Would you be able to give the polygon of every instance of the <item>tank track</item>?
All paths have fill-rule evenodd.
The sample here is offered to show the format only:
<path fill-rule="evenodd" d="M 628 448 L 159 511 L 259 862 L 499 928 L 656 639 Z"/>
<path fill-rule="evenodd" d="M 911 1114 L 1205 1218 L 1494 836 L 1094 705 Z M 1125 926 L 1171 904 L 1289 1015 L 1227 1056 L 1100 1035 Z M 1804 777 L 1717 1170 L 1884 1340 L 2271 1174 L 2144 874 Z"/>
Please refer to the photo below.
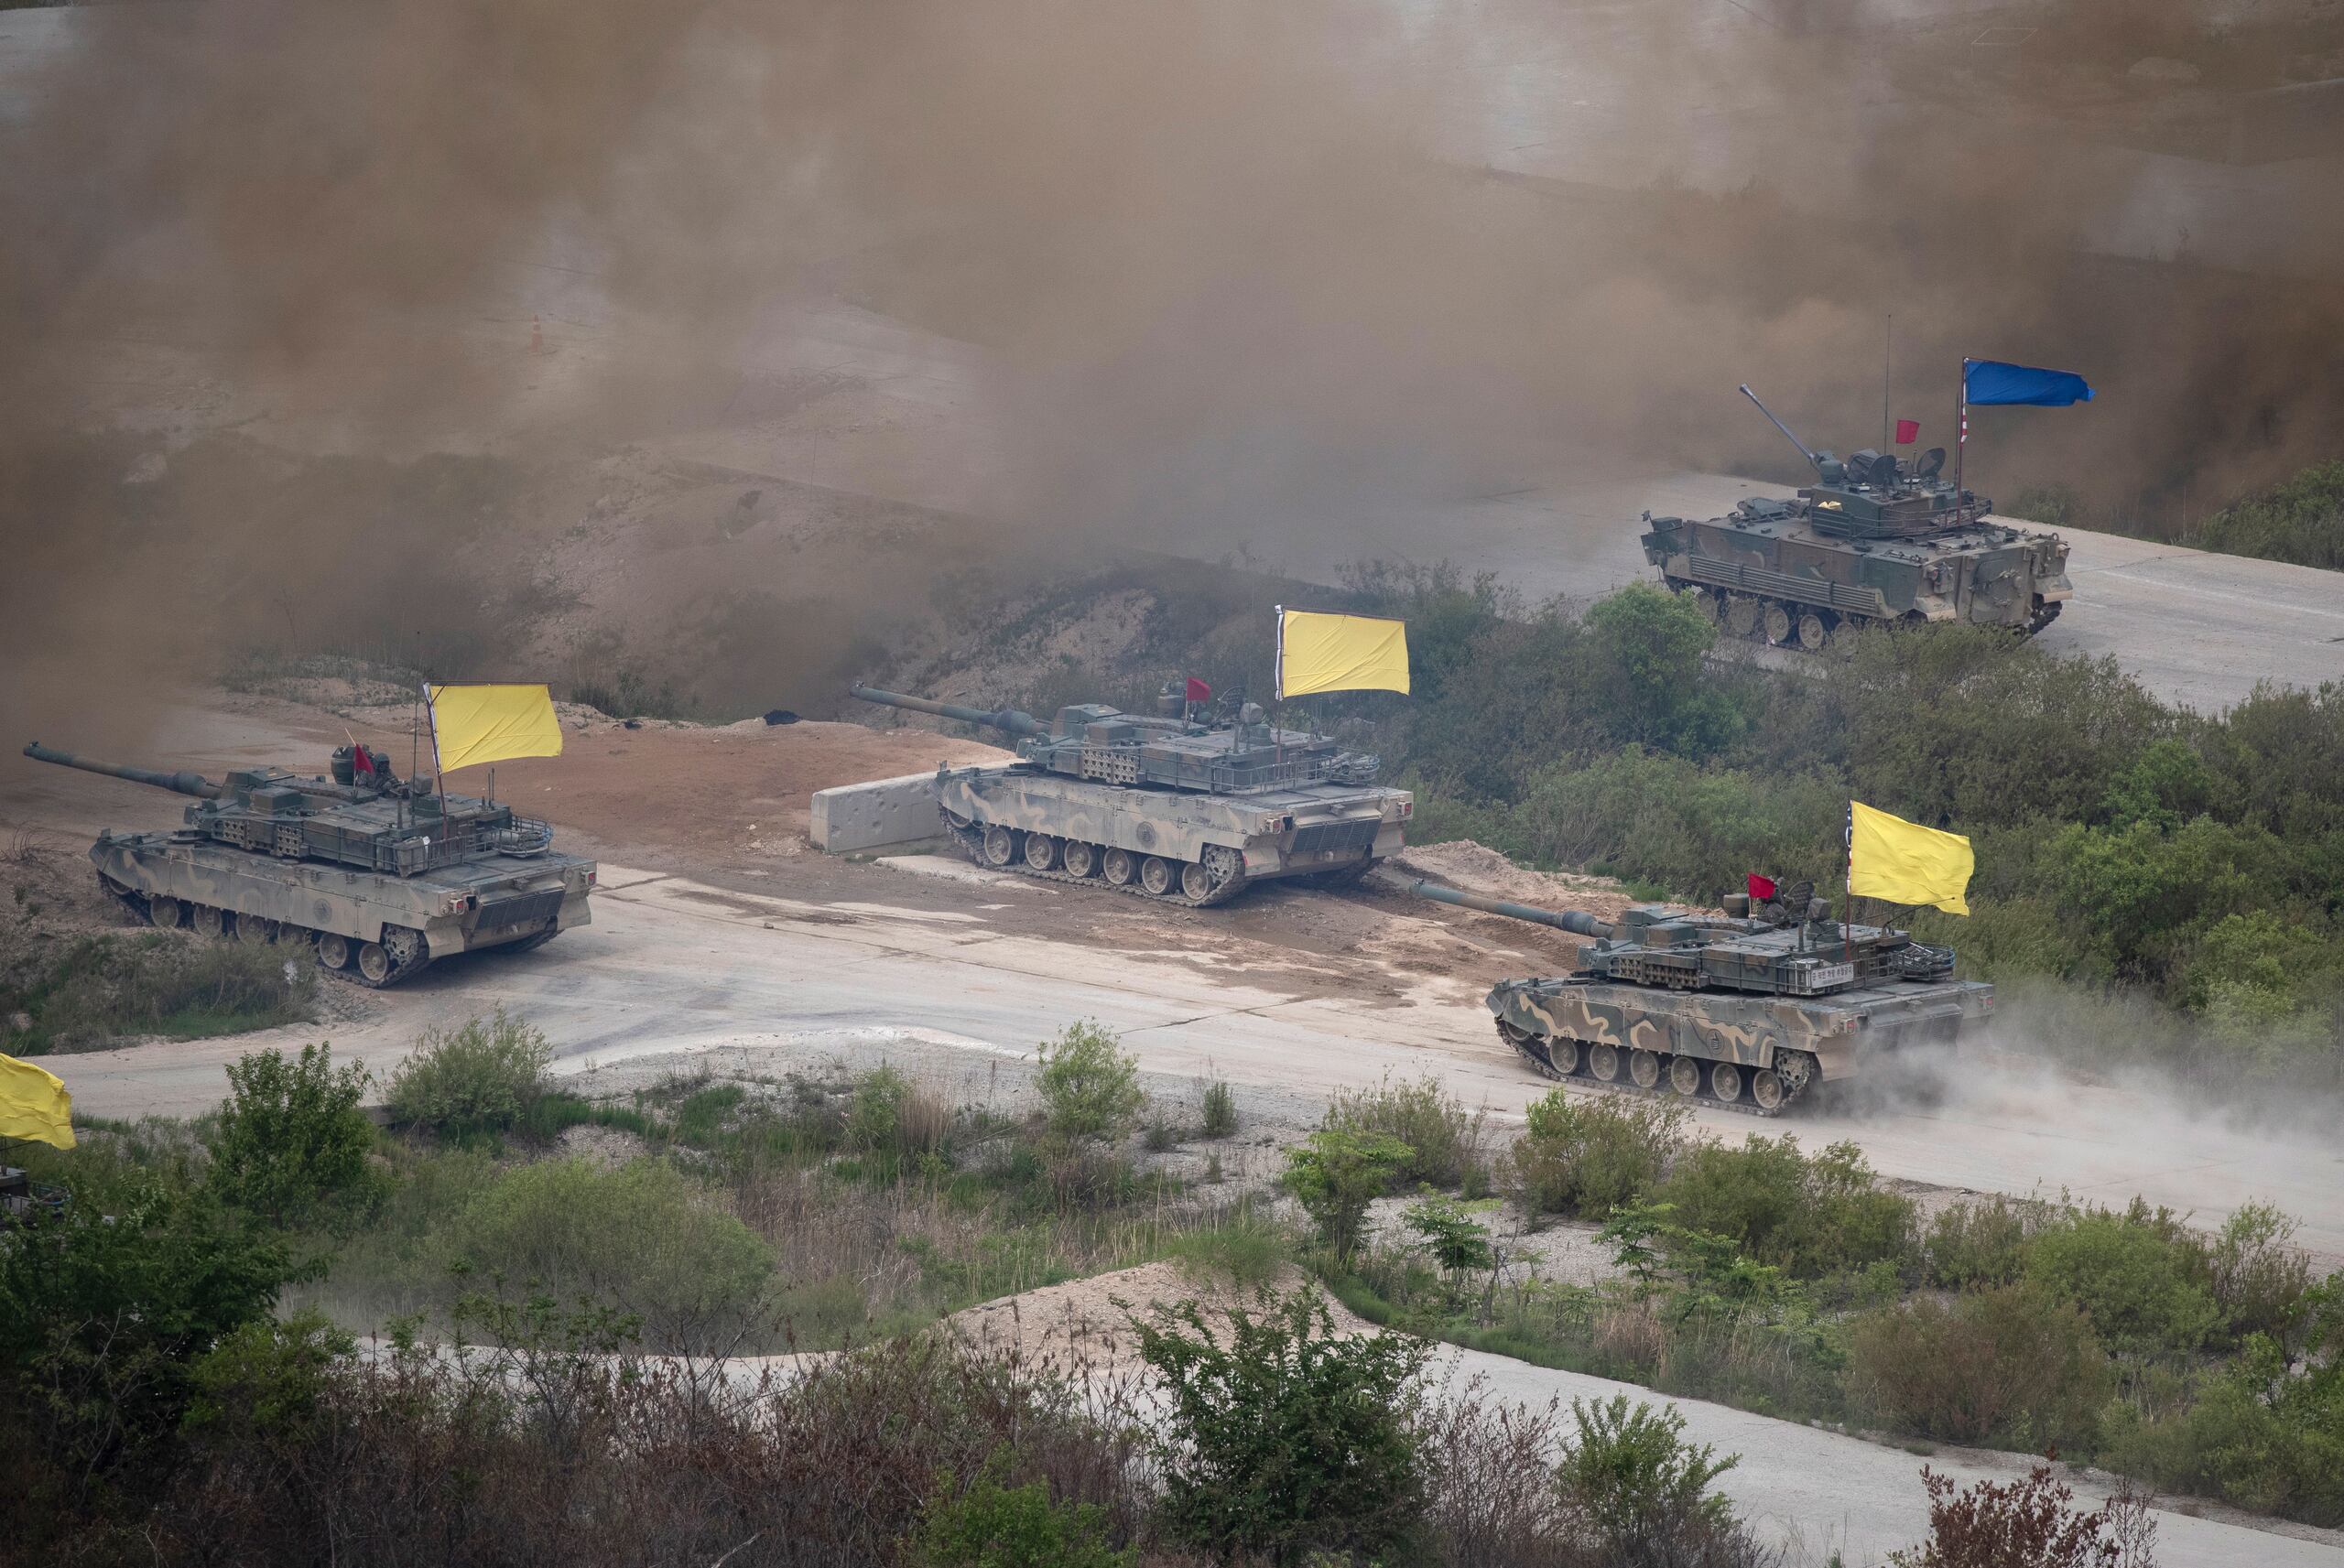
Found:
<path fill-rule="evenodd" d="M 382 989 L 396 986 L 429 966 L 430 960 L 427 948 L 418 957 L 401 959 L 394 946 L 385 946 L 391 958 L 391 969 L 379 980 L 367 978 L 356 965 L 354 943 L 352 960 L 342 968 L 331 968 L 319 959 L 318 966 L 322 972 L 367 989 Z M 139 921 L 156 925 L 150 899 L 100 875 L 101 887 L 118 901 Z M 280 925 L 277 935 L 263 939 L 266 945 L 283 946 L 288 941 L 309 943 L 314 951 L 318 932 L 306 927 Z M 182 908 L 192 908 L 181 900 Z"/>
<path fill-rule="evenodd" d="M 1636 1097 L 1671 1100 L 1767 1119 L 1778 1117 L 1799 1099 L 1817 1080 L 1813 1073 L 1796 1084 L 1786 1084 L 1783 1100 L 1771 1110 L 1758 1106 L 1747 1098 L 1731 1103 L 1719 1098 L 1705 1085 L 1698 1094 L 1685 1097 L 1667 1085 L 1665 1057 L 1662 1082 L 1649 1089 L 1624 1078 L 1605 1082 L 1584 1070 L 1567 1074 L 1557 1069 L 1537 1036 L 1518 1036 L 1500 1019 L 1496 1026 L 1501 1040 L 1522 1055 L 1539 1074 L 1553 1080 Z"/>
<path fill-rule="evenodd" d="M 1177 890 L 1177 884 L 1163 897 L 1148 893 L 1136 879 L 1127 884 L 1110 883 L 1103 875 L 1078 877 L 1058 868 L 1039 871 L 1019 857 L 1007 866 L 993 866 L 984 859 L 982 850 L 983 825 L 972 823 L 965 827 L 954 823 L 949 813 L 939 812 L 944 828 L 972 863 L 987 871 L 1000 871 L 1080 887 L 1123 892 L 1159 904 L 1190 908 L 1210 907 L 1224 903 L 1252 884 L 1242 873 L 1212 890 L 1203 900 L 1192 900 Z"/>

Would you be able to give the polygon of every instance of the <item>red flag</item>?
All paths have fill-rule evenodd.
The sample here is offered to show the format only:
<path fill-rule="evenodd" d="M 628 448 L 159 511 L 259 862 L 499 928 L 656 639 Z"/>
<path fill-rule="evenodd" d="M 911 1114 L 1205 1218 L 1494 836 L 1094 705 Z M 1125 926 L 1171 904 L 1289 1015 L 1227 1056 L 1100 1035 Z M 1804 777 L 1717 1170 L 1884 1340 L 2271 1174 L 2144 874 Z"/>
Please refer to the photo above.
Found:
<path fill-rule="evenodd" d="M 1895 422 L 1895 443 L 1901 445 L 1913 444 L 1918 440 L 1920 425 L 1916 420 L 1900 419 Z"/>
<path fill-rule="evenodd" d="M 374 761 L 363 743 L 353 743 L 352 761 L 354 774 L 374 775 L 376 772 Z"/>
<path fill-rule="evenodd" d="M 1756 873 L 1750 873 L 1747 878 L 1747 892 L 1753 903 L 1764 903 L 1774 900 L 1777 892 L 1777 884 L 1771 879 Z"/>
<path fill-rule="evenodd" d="M 1211 687 L 1203 680 L 1191 676 L 1186 680 L 1186 700 L 1189 703 L 1202 703 L 1210 699 Z"/>

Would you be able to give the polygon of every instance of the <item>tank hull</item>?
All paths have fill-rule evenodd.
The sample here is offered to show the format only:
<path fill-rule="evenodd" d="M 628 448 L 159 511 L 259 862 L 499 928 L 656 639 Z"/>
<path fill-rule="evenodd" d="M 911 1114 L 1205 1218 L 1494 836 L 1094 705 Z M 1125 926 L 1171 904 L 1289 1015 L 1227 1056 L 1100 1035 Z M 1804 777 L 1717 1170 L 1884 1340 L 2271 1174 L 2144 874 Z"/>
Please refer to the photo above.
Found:
<path fill-rule="evenodd" d="M 1817 1084 L 1857 1077 L 1885 1054 L 1952 1045 L 1992 1012 L 1992 987 L 1981 982 L 1948 979 L 1920 982 L 1893 980 L 1808 997 L 1668 989 L 1599 979 L 1571 978 L 1504 981 L 1485 999 L 1504 1040 L 1546 1075 L 1612 1088 L 1666 1094 L 1768 1117 L 1778 1114 Z"/>
<path fill-rule="evenodd" d="M 1414 798 L 1408 792 L 1374 785 L 1309 784 L 1239 794 L 1212 794 L 1119 785 L 1013 768 L 947 770 L 938 775 L 939 802 L 947 829 L 981 865 L 1104 885 L 1194 905 L 1222 903 L 1257 881 L 1308 876 L 1351 879 L 1401 849 Z"/>
<path fill-rule="evenodd" d="M 136 912 L 161 925 L 190 924 L 240 940 L 309 943 L 327 967 L 371 987 L 397 983 L 437 959 L 485 947 L 538 944 L 563 930 L 591 922 L 589 898 L 597 876 L 594 862 L 562 854 L 493 855 L 466 860 L 406 877 L 242 850 L 196 833 L 107 833 L 89 851 L 103 885 Z"/>
<path fill-rule="evenodd" d="M 2062 551 L 2051 536 L 1978 524 L 1948 535 L 1860 546 L 1796 521 L 1747 522 L 1731 518 L 1689 524 L 1670 519 L 1643 537 L 1646 556 L 1669 588 L 1693 596 L 1730 635 L 1820 652 L 1835 634 L 1861 628 L 1960 622 L 2032 633 L 2049 624 L 2072 594 Z"/>

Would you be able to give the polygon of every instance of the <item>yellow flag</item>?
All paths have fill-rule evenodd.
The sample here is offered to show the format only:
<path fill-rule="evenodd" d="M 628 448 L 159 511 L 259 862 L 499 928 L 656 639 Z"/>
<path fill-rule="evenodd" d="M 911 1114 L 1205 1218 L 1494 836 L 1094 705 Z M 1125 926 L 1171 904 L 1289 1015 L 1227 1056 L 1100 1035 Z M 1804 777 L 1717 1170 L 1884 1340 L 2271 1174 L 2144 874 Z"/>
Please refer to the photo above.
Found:
<path fill-rule="evenodd" d="M 71 1124 L 71 1098 L 59 1078 L 35 1065 L 0 1054 L 0 1138 L 48 1143 L 61 1149 L 72 1149 L 77 1142 Z"/>
<path fill-rule="evenodd" d="M 1975 868 L 1970 841 L 1965 837 L 1926 827 L 1858 803 L 1850 802 L 1849 893 L 1912 905 L 1930 905 L 1949 913 L 1967 915 L 1966 888 Z"/>
<path fill-rule="evenodd" d="M 562 736 L 546 685 L 494 685 L 427 686 L 438 763 L 442 772 L 507 759 L 560 755 Z"/>
<path fill-rule="evenodd" d="M 1277 695 L 1281 699 L 1322 692 L 1354 690 L 1385 690 L 1406 693 L 1410 690 L 1405 622 L 1394 620 L 1285 610 L 1278 608 Z"/>

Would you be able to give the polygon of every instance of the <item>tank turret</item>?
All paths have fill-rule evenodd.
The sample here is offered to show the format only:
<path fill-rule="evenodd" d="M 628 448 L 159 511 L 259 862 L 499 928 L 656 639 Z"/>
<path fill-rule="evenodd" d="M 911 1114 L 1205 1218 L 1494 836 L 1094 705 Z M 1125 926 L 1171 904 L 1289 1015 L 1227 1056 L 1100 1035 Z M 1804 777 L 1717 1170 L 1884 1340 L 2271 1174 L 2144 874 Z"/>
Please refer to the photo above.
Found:
<path fill-rule="evenodd" d="M 188 924 L 205 935 L 274 942 L 291 935 L 315 943 L 321 963 L 374 986 L 394 983 L 437 957 L 474 947 L 540 942 L 587 918 L 586 900 L 596 876 L 592 862 L 552 852 L 552 827 L 492 800 L 448 794 L 396 776 L 387 762 L 354 742 L 333 752 L 329 777 L 269 767 L 231 770 L 217 784 L 193 772 L 171 773 L 91 761 L 34 741 L 23 752 L 37 761 L 120 778 L 192 797 L 179 830 L 168 833 L 106 831 L 91 851 L 103 885 L 141 917 L 166 927 Z"/>
<path fill-rule="evenodd" d="M 1413 796 L 1376 784 L 1377 758 L 1351 752 L 1327 735 L 1273 727 L 1259 705 L 1240 700 L 1225 720 L 1206 721 L 1176 680 L 1156 698 L 1155 714 L 1134 714 L 1103 704 L 1066 705 L 1047 721 L 1015 708 L 990 710 L 852 686 L 852 696 L 875 704 L 984 726 L 1013 738 L 1018 762 L 1007 768 L 940 769 L 937 786 L 945 828 L 980 864 L 1102 885 L 1195 904 L 1219 903 L 1255 881 L 1295 876 L 1349 881 L 1399 848 Z"/>
<path fill-rule="evenodd" d="M 1644 550 L 1668 586 L 1687 595 L 1731 635 L 1821 652 L 1835 635 L 1871 625 L 1902 626 L 1956 621 L 2036 633 L 2055 619 L 2073 590 L 2065 572 L 2068 546 L 2055 535 L 2032 533 L 1989 520 L 1991 502 L 1942 478 L 1945 449 L 1935 447 L 1912 462 L 1869 448 L 1844 458 L 1807 447 L 1744 385 L 1740 389 L 1813 466 L 1817 479 L 1789 500 L 1755 496 L 1740 501 L 1729 516 L 1703 521 L 1644 514 Z"/>
<path fill-rule="evenodd" d="M 1409 891 L 1427 899 L 1560 929 L 1589 938 L 1568 977 L 1503 981 L 1486 998 L 1503 1038 L 1543 1074 L 1611 1087 L 1668 1094 L 1773 1116 L 1817 1082 L 1850 1076 L 1881 1053 L 1955 1041 L 1964 1025 L 1991 1012 L 1991 987 L 1953 979 L 1953 950 L 1916 942 L 1904 931 L 1833 921 L 1829 905 L 1804 883 L 1759 906 L 1736 894 L 1719 915 L 1640 903 L 1608 922 L 1583 912 L 1553 912 L 1417 881 Z"/>

